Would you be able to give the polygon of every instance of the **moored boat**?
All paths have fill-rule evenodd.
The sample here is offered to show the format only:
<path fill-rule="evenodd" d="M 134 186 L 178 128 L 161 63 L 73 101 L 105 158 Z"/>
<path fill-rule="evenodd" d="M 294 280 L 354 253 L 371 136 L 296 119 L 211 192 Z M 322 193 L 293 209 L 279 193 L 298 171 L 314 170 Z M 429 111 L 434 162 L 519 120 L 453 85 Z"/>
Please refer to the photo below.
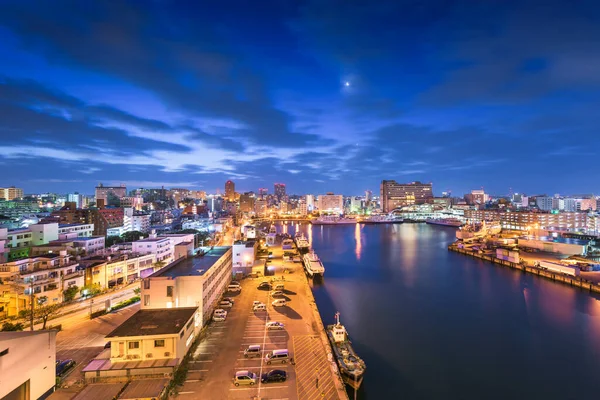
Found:
<path fill-rule="evenodd" d="M 443 218 L 437 219 L 431 218 L 424 221 L 428 224 L 439 225 L 444 226 L 459 227 L 465 224 L 461 221 L 455 218 Z"/>
<path fill-rule="evenodd" d="M 336 361 L 340 370 L 343 381 L 354 389 L 358 389 L 362 382 L 366 367 L 365 363 L 361 358 L 357 356 L 352 347 L 346 329 L 340 322 L 339 317 L 340 313 L 336 312 L 336 324 L 327 326 L 327 335 L 332 347 Z"/>
<path fill-rule="evenodd" d="M 314 251 L 309 252 L 311 253 L 304 254 L 303 259 L 305 269 L 307 273 L 310 277 L 319 276 L 324 276 L 325 269 L 321 261 L 317 255 Z"/>

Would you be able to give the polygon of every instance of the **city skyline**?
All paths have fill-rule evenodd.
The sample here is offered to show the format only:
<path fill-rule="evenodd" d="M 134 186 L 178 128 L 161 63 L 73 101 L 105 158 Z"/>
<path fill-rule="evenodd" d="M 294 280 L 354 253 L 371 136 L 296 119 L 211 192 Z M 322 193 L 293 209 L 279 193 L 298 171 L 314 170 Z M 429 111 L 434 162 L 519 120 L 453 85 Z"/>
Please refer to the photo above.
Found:
<path fill-rule="evenodd" d="M 381 180 L 433 182 L 435 195 L 448 190 L 460 195 L 482 187 L 492 194 L 526 193 L 598 193 L 600 188 L 581 171 L 593 171 L 600 138 L 596 133 L 600 83 L 596 73 L 600 28 L 586 16 L 597 14 L 598 4 L 583 1 L 575 8 L 564 2 L 511 1 L 474 6 L 469 2 L 431 2 L 427 7 L 407 1 L 336 5 L 313 2 L 256 4 L 250 11 L 239 3 L 206 5 L 154 3 L 142 5 L 126 4 L 62 5 L 24 1 L 0 4 L 0 113 L 0 162 L 12 175 L 2 185 L 23 187 L 26 192 L 89 192 L 98 182 L 131 187 L 180 187 L 214 192 L 229 178 L 245 191 L 272 186 L 273 182 L 285 182 L 289 193 L 341 193 L 354 196 L 368 189 L 376 192 Z"/>

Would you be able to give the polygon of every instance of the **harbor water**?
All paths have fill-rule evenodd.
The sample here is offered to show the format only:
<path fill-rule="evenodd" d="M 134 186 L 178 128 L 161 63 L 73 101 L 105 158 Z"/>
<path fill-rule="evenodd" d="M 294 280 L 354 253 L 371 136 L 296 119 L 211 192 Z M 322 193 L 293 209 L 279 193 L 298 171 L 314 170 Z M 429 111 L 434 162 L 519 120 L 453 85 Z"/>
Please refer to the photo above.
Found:
<path fill-rule="evenodd" d="M 313 283 L 313 292 L 324 323 L 333 323 L 335 311 L 339 311 L 356 351 L 366 362 L 367 370 L 363 384 L 355 398 L 362 399 L 590 399 L 600 397 L 600 301 L 597 295 L 449 251 L 446 246 L 454 240 L 455 228 L 422 224 L 317 226 L 288 223 L 278 225 L 278 231 L 294 234 L 297 228 L 306 234 L 326 268 L 324 280 Z M 350 399 L 356 395 L 350 389 Z"/>

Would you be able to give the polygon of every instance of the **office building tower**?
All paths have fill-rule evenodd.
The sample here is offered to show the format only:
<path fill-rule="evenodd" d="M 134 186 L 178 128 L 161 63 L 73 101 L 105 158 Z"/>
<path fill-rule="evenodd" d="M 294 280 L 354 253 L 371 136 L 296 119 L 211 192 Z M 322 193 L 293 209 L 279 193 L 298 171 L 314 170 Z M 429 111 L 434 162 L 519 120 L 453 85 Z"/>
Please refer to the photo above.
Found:
<path fill-rule="evenodd" d="M 233 181 L 229 180 L 227 180 L 225 184 L 225 199 L 229 201 L 235 201 L 235 185 Z"/>
<path fill-rule="evenodd" d="M 285 198 L 286 194 L 286 185 L 282 183 L 275 183 L 274 186 L 274 194 L 278 201 L 281 201 Z"/>
<path fill-rule="evenodd" d="M 319 195 L 318 197 L 319 211 L 327 213 L 329 212 L 342 214 L 344 210 L 344 204 L 342 195 L 336 195 L 329 191 L 326 195 Z"/>
<path fill-rule="evenodd" d="M 72 194 L 68 194 L 67 199 L 68 202 L 75 203 L 77 209 L 78 208 L 83 208 L 83 206 L 84 196 L 76 192 Z"/>

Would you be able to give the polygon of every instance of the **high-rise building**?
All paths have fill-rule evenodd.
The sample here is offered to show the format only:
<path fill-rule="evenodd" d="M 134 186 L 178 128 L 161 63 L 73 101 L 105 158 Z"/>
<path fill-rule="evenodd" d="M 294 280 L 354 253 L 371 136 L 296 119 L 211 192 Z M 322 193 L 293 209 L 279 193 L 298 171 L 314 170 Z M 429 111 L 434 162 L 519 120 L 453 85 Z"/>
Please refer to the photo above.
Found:
<path fill-rule="evenodd" d="M 344 209 L 343 196 L 341 195 L 336 195 L 329 191 L 326 195 L 318 195 L 319 211 L 324 212 L 343 213 Z"/>
<path fill-rule="evenodd" d="M 409 183 L 400 184 L 393 180 L 383 180 L 380 187 L 381 199 L 380 197 L 382 212 L 389 212 L 398 207 L 417 204 L 423 204 L 433 197 L 432 187 L 432 183 L 422 183 L 418 181 Z"/>
<path fill-rule="evenodd" d="M 225 184 L 225 198 L 229 201 L 235 201 L 235 185 L 233 181 L 229 180 L 227 180 Z"/>
<path fill-rule="evenodd" d="M 241 194 L 240 197 L 240 211 L 242 212 L 249 213 L 254 211 L 254 208 L 255 198 L 253 194 L 246 192 L 248 193 Z"/>
<path fill-rule="evenodd" d="M 263 199 L 257 199 L 254 206 L 254 210 L 257 216 L 265 216 L 267 212 L 267 201 Z"/>
<path fill-rule="evenodd" d="M 0 198 L 2 198 L 6 200 L 11 200 L 23 198 L 23 191 L 21 188 L 17 188 L 13 186 L 6 188 L 0 188 Z"/>
<path fill-rule="evenodd" d="M 307 205 L 305 202 L 300 202 L 298 205 L 298 212 L 301 216 L 305 216 L 308 214 L 308 210 Z"/>
<path fill-rule="evenodd" d="M 109 206 L 116 205 L 116 206 L 120 205 L 120 198 L 127 196 L 127 191 L 125 185 L 121 185 L 117 187 L 104 186 L 101 182 L 95 189 L 95 193 L 96 203 L 99 203 L 99 200 L 103 200 L 103 204 Z"/>
<path fill-rule="evenodd" d="M 312 212 L 315 208 L 315 200 L 314 195 L 310 194 L 309 194 L 307 195 L 306 196 L 306 203 L 308 212 Z"/>
<path fill-rule="evenodd" d="M 72 194 L 68 194 L 67 199 L 68 203 L 69 202 L 75 203 L 77 209 L 78 208 L 83 208 L 83 198 L 85 197 L 77 192 L 76 192 Z"/>
<path fill-rule="evenodd" d="M 282 183 L 275 183 L 274 186 L 274 193 L 278 201 L 282 201 L 285 198 L 286 194 L 286 185 Z"/>
<path fill-rule="evenodd" d="M 268 189 L 266 188 L 259 188 L 258 192 L 259 196 L 259 198 L 263 199 L 267 196 L 268 192 Z"/>

